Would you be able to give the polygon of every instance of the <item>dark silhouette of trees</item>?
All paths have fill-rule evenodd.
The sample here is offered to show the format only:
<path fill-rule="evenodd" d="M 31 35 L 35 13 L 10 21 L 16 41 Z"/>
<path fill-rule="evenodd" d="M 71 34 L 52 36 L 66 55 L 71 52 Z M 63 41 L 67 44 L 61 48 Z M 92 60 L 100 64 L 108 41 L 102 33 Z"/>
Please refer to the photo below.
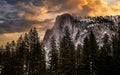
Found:
<path fill-rule="evenodd" d="M 109 35 L 105 34 L 103 39 L 100 41 L 103 41 L 101 46 L 100 47 L 98 46 L 96 38 L 92 30 L 91 31 L 89 35 L 88 34 L 84 40 L 84 42 L 81 46 L 80 44 L 75 47 L 75 45 L 73 41 L 72 40 L 68 26 L 67 28 L 66 26 L 64 30 L 65 32 L 64 37 L 60 39 L 60 44 L 56 44 L 56 38 L 53 36 L 51 39 L 50 43 L 49 59 L 49 63 L 46 62 L 46 53 L 44 47 L 43 42 L 39 40 L 38 32 L 37 32 L 36 28 L 31 29 L 30 31 L 23 36 L 20 36 L 18 40 L 16 42 L 14 41 L 10 42 L 12 43 L 8 43 L 4 46 L 1 46 L 0 49 L 0 75 L 118 75 L 120 74 L 119 69 L 120 71 L 120 28 L 118 28 L 118 30 L 115 35 L 114 34 L 112 38 L 109 37 Z M 80 32 L 79 30 L 74 39 L 79 39 Z M 47 73 L 46 71 L 47 68 Z M 47 67 L 46 65 L 47 63 Z"/>
<path fill-rule="evenodd" d="M 76 58 L 75 56 L 76 60 L 76 73 L 74 74 L 78 75 L 81 75 L 81 70 L 82 62 L 81 64 L 82 60 L 82 46 L 80 44 L 77 46 L 76 55 L 75 53 Z"/>
<path fill-rule="evenodd" d="M 49 61 L 50 67 L 50 69 L 51 75 L 57 75 L 57 71 L 58 67 L 57 69 L 58 65 L 58 50 L 56 44 L 56 42 L 54 36 L 53 36 L 51 40 L 51 50 L 49 52 L 50 61 L 49 59 L 50 63 Z"/>
<path fill-rule="evenodd" d="M 82 54 L 82 62 L 81 69 L 82 67 L 81 71 L 81 74 L 84 75 L 91 75 L 90 66 L 90 46 L 88 37 L 87 36 L 84 40 L 84 42 Z"/>
<path fill-rule="evenodd" d="M 17 43 L 16 50 L 16 61 L 17 59 L 16 63 L 16 67 L 17 75 L 25 75 L 26 71 L 25 73 L 26 66 L 25 68 L 26 65 L 25 63 L 26 61 L 25 56 L 25 52 L 26 48 L 25 45 L 26 47 L 24 39 L 21 35 Z"/>
<path fill-rule="evenodd" d="M 29 74 L 32 75 L 44 75 L 45 73 L 45 69 L 44 71 L 45 67 L 45 63 L 44 60 L 45 62 L 44 55 L 45 57 L 44 52 L 44 50 L 42 44 L 39 40 L 38 34 L 36 30 L 36 28 L 32 29 L 31 29 L 28 35 L 29 43 L 30 47 L 29 54 L 29 59 L 30 57 L 29 62 Z"/>
<path fill-rule="evenodd" d="M 111 59 L 112 61 L 111 50 L 111 46 L 109 40 L 109 38 L 107 34 L 106 33 L 103 39 L 103 46 L 102 46 L 100 51 L 99 54 L 97 65 L 98 73 L 98 75 L 111 75 L 112 73 L 111 74 L 112 70 L 112 64 Z"/>
<path fill-rule="evenodd" d="M 119 75 L 120 73 L 119 69 L 120 71 L 120 27 L 119 27 L 117 32 L 115 36 L 114 34 L 112 41 L 113 55 L 113 65 L 114 63 L 113 67 L 114 65 L 114 71 L 113 69 L 114 73 L 114 74 Z"/>
<path fill-rule="evenodd" d="M 97 44 L 95 34 L 94 36 L 93 32 L 92 30 L 89 36 L 89 40 L 90 44 L 89 43 L 90 51 L 90 66 L 91 70 L 90 68 L 91 74 L 91 75 L 95 75 L 96 73 L 96 68 L 97 68 L 96 64 L 98 57 L 98 45 Z"/>
<path fill-rule="evenodd" d="M 69 32 L 69 28 L 67 27 L 65 27 L 65 35 L 60 42 L 60 50 L 59 63 L 59 73 L 58 71 L 59 75 L 75 75 L 75 50 L 74 43 L 72 41 L 71 36 Z"/>

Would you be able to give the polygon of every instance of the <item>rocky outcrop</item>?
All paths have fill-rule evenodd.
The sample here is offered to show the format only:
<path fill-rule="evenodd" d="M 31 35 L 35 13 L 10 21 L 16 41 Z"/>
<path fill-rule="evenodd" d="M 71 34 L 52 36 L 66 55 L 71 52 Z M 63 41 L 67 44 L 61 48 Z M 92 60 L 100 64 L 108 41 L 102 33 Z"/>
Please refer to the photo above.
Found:
<path fill-rule="evenodd" d="M 49 48 L 49 46 L 52 35 L 53 36 L 55 37 L 58 45 L 59 45 L 59 41 L 64 35 L 64 30 L 65 26 L 68 26 L 70 31 L 71 37 L 73 40 L 76 46 L 78 44 L 83 44 L 83 41 L 86 36 L 88 36 L 88 35 L 90 32 L 91 29 L 94 33 L 96 37 L 98 44 L 101 45 L 102 43 L 102 39 L 104 35 L 105 34 L 107 33 L 111 38 L 113 34 L 114 35 L 117 30 L 118 24 L 120 21 L 120 16 L 116 15 L 118 16 L 106 16 L 90 17 L 83 17 L 85 18 L 71 16 L 70 14 L 64 14 L 62 15 L 61 15 L 57 17 L 54 25 L 52 29 L 46 31 L 46 33 L 43 41 L 45 45 L 47 45 L 48 50 Z"/>

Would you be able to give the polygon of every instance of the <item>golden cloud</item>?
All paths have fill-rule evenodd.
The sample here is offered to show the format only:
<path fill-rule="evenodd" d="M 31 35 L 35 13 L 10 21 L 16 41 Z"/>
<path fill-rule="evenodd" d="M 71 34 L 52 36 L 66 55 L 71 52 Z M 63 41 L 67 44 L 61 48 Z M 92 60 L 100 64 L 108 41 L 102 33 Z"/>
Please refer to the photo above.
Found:
<path fill-rule="evenodd" d="M 65 6 L 70 7 L 72 8 L 65 9 L 68 10 L 68 12 L 73 13 L 71 12 L 76 13 L 80 13 L 81 15 L 88 16 L 98 16 L 113 15 L 119 15 L 120 13 L 120 0 L 75 0 L 76 1 L 72 0 L 67 0 L 67 4 L 66 1 L 64 4 L 66 4 Z M 19 15 L 21 16 L 21 15 L 23 16 L 24 14 L 25 19 L 28 20 L 32 20 L 43 21 L 47 19 L 54 18 L 49 15 L 53 13 L 51 13 L 47 12 L 50 10 L 48 9 L 44 6 L 40 7 L 42 6 L 35 6 L 32 4 L 26 5 L 23 3 L 21 4 L 20 4 L 23 8 L 28 10 L 28 11 L 32 13 L 26 13 L 23 11 L 21 11 Z M 55 6 L 53 6 L 53 10 L 54 8 L 56 9 L 60 9 L 61 6 L 63 4 L 59 4 Z M 108 4 L 112 2 L 114 1 L 114 3 L 110 4 Z M 57 13 L 53 15 L 59 14 L 60 13 Z M 62 7 L 61 9 L 63 9 L 64 10 Z M 56 12 L 55 10 L 54 13 Z"/>
<path fill-rule="evenodd" d="M 56 2 L 53 0 L 46 0 L 46 2 L 48 2 L 48 4 L 46 4 L 43 6 L 36 6 L 31 3 L 32 4 L 18 3 L 18 7 L 19 7 L 21 8 L 17 11 L 19 12 L 18 14 L 19 16 L 24 18 L 25 20 L 34 21 L 42 21 L 45 23 L 42 23 L 38 25 L 39 24 L 33 24 L 29 26 L 36 27 L 37 27 L 40 34 L 39 34 L 42 39 L 44 36 L 45 30 L 48 28 L 46 27 L 51 28 L 53 25 L 54 24 L 50 21 L 44 21 L 47 19 L 53 19 L 54 17 L 54 21 L 56 16 L 64 13 L 65 12 L 79 14 L 80 12 L 80 16 L 97 16 L 114 15 L 120 15 L 120 0 L 63 0 Z M 10 41 L 14 39 L 15 41 L 18 38 L 21 33 L 9 33 L 11 34 L 6 34 L 2 35 L 1 33 L 0 38 L 0 45 L 6 43 L 6 41 Z M 54 4 L 57 3 L 56 5 Z M 52 8 L 47 8 L 50 7 Z M 0 23 L 2 23 L 1 21 Z M 50 3 L 51 2 L 53 3 Z M 49 12 L 50 11 L 52 12 Z"/>
<path fill-rule="evenodd" d="M 18 15 L 21 17 L 23 17 L 27 20 L 33 20 L 40 21 L 44 21 L 44 20 L 49 18 L 48 14 L 47 16 L 48 11 L 45 7 L 35 6 L 31 3 L 32 4 L 27 5 L 24 3 L 19 3 L 21 4 L 17 4 L 22 8 L 21 11 L 20 10 Z"/>
<path fill-rule="evenodd" d="M 79 0 L 79 4 L 78 2 L 77 7 L 80 11 L 84 10 L 82 9 L 87 10 L 83 8 L 85 6 L 89 9 L 89 13 L 88 11 L 86 17 L 88 15 L 89 16 L 99 16 L 112 15 L 119 15 L 120 13 L 120 0 L 117 1 L 113 4 L 108 4 L 106 1 L 102 0 Z"/>
<path fill-rule="evenodd" d="M 48 17 L 47 12 L 48 10 L 43 7 L 42 8 L 38 8 L 36 9 L 40 11 L 36 12 L 36 14 L 31 15 L 33 14 L 28 14 L 28 12 L 25 16 L 25 19 L 28 20 L 33 20 L 40 21 L 44 21 L 44 20 L 49 18 L 49 15 Z"/>

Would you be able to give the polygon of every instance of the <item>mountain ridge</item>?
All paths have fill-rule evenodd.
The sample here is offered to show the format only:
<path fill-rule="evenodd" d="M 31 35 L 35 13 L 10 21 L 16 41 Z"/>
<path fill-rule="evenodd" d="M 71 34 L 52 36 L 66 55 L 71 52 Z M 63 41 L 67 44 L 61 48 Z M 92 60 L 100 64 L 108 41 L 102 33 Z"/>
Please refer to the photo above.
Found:
<path fill-rule="evenodd" d="M 83 41 L 86 36 L 88 36 L 88 35 L 90 32 L 91 29 L 94 33 L 96 37 L 98 44 L 101 45 L 103 36 L 107 33 L 111 39 L 112 35 L 114 35 L 117 30 L 117 28 L 119 24 L 120 20 L 120 16 L 119 15 L 115 16 L 105 16 L 89 17 L 83 17 L 85 18 L 80 17 L 76 17 L 67 13 L 64 14 L 63 14 L 59 16 L 57 16 L 55 23 L 52 29 L 47 30 L 45 34 L 45 36 L 43 40 L 44 44 L 47 45 L 48 49 L 50 46 L 50 40 L 52 36 L 54 36 L 56 40 L 56 41 L 59 45 L 59 41 L 64 35 L 64 30 L 65 26 L 68 26 L 70 31 L 71 37 L 76 46 L 79 44 L 83 44 Z"/>

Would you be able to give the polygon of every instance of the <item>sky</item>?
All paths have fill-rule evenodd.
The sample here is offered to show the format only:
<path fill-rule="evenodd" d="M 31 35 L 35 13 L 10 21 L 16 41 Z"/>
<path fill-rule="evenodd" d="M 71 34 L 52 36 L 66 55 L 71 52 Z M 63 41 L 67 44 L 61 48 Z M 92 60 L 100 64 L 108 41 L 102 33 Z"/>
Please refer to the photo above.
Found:
<path fill-rule="evenodd" d="M 24 34 L 24 33 L 29 31 L 31 28 L 36 27 L 39 32 L 39 35 L 41 39 L 43 38 L 46 30 L 52 28 L 54 24 L 56 17 L 57 16 L 65 13 L 69 13 L 76 16 L 98 16 L 115 15 L 120 15 L 120 0 L 0 0 L 0 45 L 5 45 L 7 41 L 8 42 L 9 42 L 13 40 L 17 40 L 19 36 Z"/>

